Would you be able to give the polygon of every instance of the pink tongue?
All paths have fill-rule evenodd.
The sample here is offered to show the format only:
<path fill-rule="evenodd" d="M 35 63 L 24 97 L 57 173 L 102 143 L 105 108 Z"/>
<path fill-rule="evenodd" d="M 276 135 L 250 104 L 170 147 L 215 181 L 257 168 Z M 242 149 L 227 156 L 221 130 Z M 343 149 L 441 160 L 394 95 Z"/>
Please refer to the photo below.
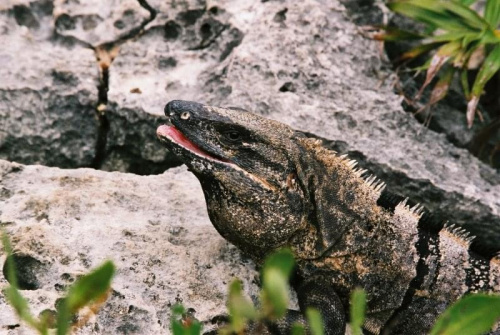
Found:
<path fill-rule="evenodd" d="M 187 138 L 177 129 L 174 126 L 162 125 L 158 127 L 156 132 L 158 136 L 168 138 L 186 148 L 191 151 L 196 153 L 201 156 L 209 158 L 215 160 L 221 160 L 216 158 L 209 155 L 201 150 L 197 145 L 192 142 Z"/>

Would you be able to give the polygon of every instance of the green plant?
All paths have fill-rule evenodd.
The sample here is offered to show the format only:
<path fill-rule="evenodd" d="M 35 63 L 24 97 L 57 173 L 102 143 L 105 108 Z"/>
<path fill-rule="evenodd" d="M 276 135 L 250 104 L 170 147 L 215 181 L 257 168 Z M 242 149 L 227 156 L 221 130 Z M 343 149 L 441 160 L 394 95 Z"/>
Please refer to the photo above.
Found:
<path fill-rule="evenodd" d="M 260 308 L 258 309 L 254 306 L 252 302 L 243 295 L 241 284 L 239 280 L 233 281 L 230 285 L 230 292 L 228 302 L 230 324 L 219 332 L 222 334 L 242 334 L 251 322 L 254 329 L 264 328 L 266 322 L 277 320 L 285 316 L 289 303 L 289 279 L 295 264 L 292 252 L 287 249 L 281 249 L 267 257 L 264 263 L 261 274 L 262 282 L 262 289 L 260 295 Z M 316 335 L 323 335 L 323 325 L 320 313 L 314 309 L 309 309 L 305 312 L 311 334 Z M 292 332 L 295 335 L 305 334 L 305 329 L 303 325 L 299 324 L 294 324 Z"/>
<path fill-rule="evenodd" d="M 184 307 L 180 304 L 175 304 L 172 309 L 171 326 L 172 331 L 174 335 L 197 335 L 201 334 L 202 326 L 200 322 L 189 316 L 187 312 Z"/>
<path fill-rule="evenodd" d="M 350 323 L 351 331 L 352 335 L 363 335 L 362 328 L 365 318 L 366 302 L 366 293 L 363 289 L 357 288 L 351 293 L 350 302 Z"/>
<path fill-rule="evenodd" d="M 441 314 L 431 331 L 430 335 L 450 335 L 459 334 L 478 335 L 488 333 L 496 322 L 500 320 L 500 295 L 479 293 L 465 296 L 447 308 L 447 310 Z"/>
<path fill-rule="evenodd" d="M 433 87 L 429 101 L 424 108 L 428 108 L 444 98 L 447 94 L 451 82 L 455 74 L 459 74 L 464 94 L 468 102 L 467 107 L 467 121 L 469 128 L 472 126 L 480 97 L 486 84 L 500 68 L 500 32 L 497 28 L 500 22 L 500 0 L 487 0 L 483 16 L 468 7 L 476 0 L 396 0 L 388 2 L 388 7 L 393 11 L 423 23 L 427 27 L 423 33 L 416 33 L 384 26 L 385 32 L 375 36 L 375 38 L 388 41 L 413 40 L 422 40 L 422 43 L 403 54 L 400 60 L 407 60 L 412 59 L 434 50 L 434 55 L 422 66 L 415 70 L 426 70 L 426 78 L 415 99 L 419 99 L 423 91 L 440 72 L 440 78 Z M 471 89 L 469 86 L 469 70 L 478 67 L 479 69 Z"/>
<path fill-rule="evenodd" d="M 285 316 L 289 303 L 289 279 L 295 264 L 292 252 L 287 249 L 281 249 L 266 258 L 261 272 L 262 286 L 260 294 L 260 305 L 258 309 L 243 293 L 241 281 L 235 280 L 230 283 L 227 305 L 229 313 L 229 324 L 218 331 L 221 335 L 238 334 L 244 334 L 250 325 L 254 332 L 265 328 L 265 323 L 277 320 Z M 171 329 L 175 335 L 197 335 L 201 333 L 201 324 L 190 317 L 182 306 L 177 305 L 172 309 Z M 306 317 L 311 335 L 323 335 L 323 324 L 320 313 L 314 309 L 306 309 Z M 293 324 L 292 335 L 306 335 L 306 328 L 301 324 Z"/>
<path fill-rule="evenodd" d="M 111 261 L 106 262 L 90 273 L 79 278 L 69 289 L 67 294 L 59 303 L 57 307 L 57 312 L 55 315 L 49 310 L 45 310 L 38 318 L 32 315 L 28 302 L 21 294 L 18 288 L 17 276 L 12 256 L 12 250 L 9 239 L 5 231 L 2 235 L 3 247 L 6 255 L 7 279 L 10 285 L 2 290 L 7 301 L 15 310 L 20 319 L 36 330 L 41 334 L 45 335 L 49 333 L 49 328 L 56 328 L 56 335 L 63 335 L 68 334 L 72 327 L 77 327 L 83 325 L 90 315 L 83 315 L 77 324 L 72 324 L 71 320 L 75 314 L 84 307 L 89 307 L 90 312 L 95 314 L 100 306 L 106 301 L 110 288 L 111 280 L 115 271 L 115 267 Z"/>

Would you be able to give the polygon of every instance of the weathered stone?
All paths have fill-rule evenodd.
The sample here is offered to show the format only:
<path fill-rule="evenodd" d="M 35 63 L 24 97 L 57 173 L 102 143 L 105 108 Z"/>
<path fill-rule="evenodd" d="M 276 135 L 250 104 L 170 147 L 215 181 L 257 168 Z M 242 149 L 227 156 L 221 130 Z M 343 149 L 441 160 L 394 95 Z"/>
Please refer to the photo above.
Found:
<path fill-rule="evenodd" d="M 93 51 L 78 45 L 72 45 L 59 40 L 50 39 L 50 33 L 47 29 L 51 16 L 52 3 L 48 1 L 26 1 L 0 9 L 0 68 L 0 158 L 31 164 L 36 163 L 64 167 L 89 166 L 94 156 L 97 131 L 95 119 L 95 108 L 97 104 L 97 96 L 98 72 Z"/>
<path fill-rule="evenodd" d="M 122 45 L 115 60 L 111 65 L 108 98 L 109 103 L 106 115 L 110 124 L 110 130 L 108 136 L 108 156 L 104 159 L 102 168 L 106 170 L 116 170 L 119 164 L 128 165 L 120 170 L 144 173 L 158 172 L 163 166 L 158 162 L 169 161 L 175 162 L 175 158 L 162 148 L 154 135 L 157 126 L 164 121 L 163 108 L 167 101 L 176 98 L 195 99 L 195 92 L 201 91 L 204 84 L 200 79 L 200 73 L 214 67 L 227 57 L 232 49 L 241 42 L 242 33 L 227 22 L 228 16 L 223 14 L 215 15 L 201 5 L 184 10 L 181 2 L 165 3 L 158 12 L 160 17 L 162 12 L 173 18 L 161 26 L 153 26 L 139 38 L 127 42 Z M 147 171 L 138 171 L 132 165 L 147 161 Z"/>
<path fill-rule="evenodd" d="M 235 276 L 241 278 L 246 289 L 256 297 L 257 287 L 253 282 L 256 275 L 252 263 L 244 258 L 215 231 L 208 218 L 201 188 L 195 177 L 183 168 L 172 169 L 161 175 L 144 177 L 128 174 L 103 172 L 90 169 L 64 170 L 39 166 L 26 166 L 0 161 L 0 183 L 9 194 L 0 201 L 0 220 L 7 230 L 17 253 L 31 257 L 43 265 L 43 274 L 33 273 L 39 286 L 34 290 L 22 292 L 28 299 L 35 315 L 46 309 L 55 309 L 55 301 L 64 294 L 63 290 L 73 282 L 77 276 L 87 272 L 107 259 L 114 260 L 118 270 L 112 284 L 113 292 L 96 317 L 92 317 L 80 333 L 109 334 L 133 333 L 148 334 L 168 333 L 171 306 L 180 301 L 187 308 L 193 308 L 195 317 L 204 322 L 206 331 L 212 326 L 210 320 L 215 316 L 226 312 L 225 304 L 228 285 Z M 4 333 L 17 334 L 25 325 L 7 332 L 8 326 L 20 323 L 3 299 L 0 303 L 0 328 Z M 7 283 L 2 276 L 2 285 Z"/>
<path fill-rule="evenodd" d="M 55 28 L 58 33 L 64 36 L 70 36 L 93 46 L 97 46 L 102 44 L 116 41 L 132 33 L 136 33 L 135 31 L 150 18 L 150 14 L 148 10 L 140 5 L 139 1 L 135 0 L 92 0 L 83 2 L 63 1 L 57 1 L 55 5 L 54 17 L 55 21 Z"/>

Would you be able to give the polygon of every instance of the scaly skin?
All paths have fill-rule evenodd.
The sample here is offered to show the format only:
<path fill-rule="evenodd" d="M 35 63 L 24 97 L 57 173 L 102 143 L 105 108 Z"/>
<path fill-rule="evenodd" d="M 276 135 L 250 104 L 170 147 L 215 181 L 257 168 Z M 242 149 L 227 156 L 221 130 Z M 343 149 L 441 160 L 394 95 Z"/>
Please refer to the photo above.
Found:
<path fill-rule="evenodd" d="M 470 240 L 466 232 L 451 226 L 435 232 L 424 229 L 426 216 L 422 218 L 423 208 L 411 206 L 384 191 L 384 184 L 355 167 L 356 163 L 323 148 L 320 142 L 309 138 L 285 125 L 236 108 L 219 108 L 186 101 L 171 101 L 164 110 L 172 125 L 159 126 L 157 133 L 159 139 L 188 166 L 201 183 L 211 221 L 221 235 L 260 263 L 273 250 L 285 246 L 291 248 L 297 260 L 296 280 L 292 283 L 297 292 L 301 311 L 310 306 L 318 308 L 323 315 L 327 334 L 344 334 L 350 292 L 356 287 L 364 287 L 368 296 L 367 318 L 364 327 L 368 334 L 425 334 L 445 307 L 464 294 L 477 291 L 500 291 L 500 262 L 498 258 L 488 259 L 469 250 Z M 270 333 L 287 334 L 293 321 L 305 322 L 302 312 L 290 311 L 285 319 L 269 327 Z"/>

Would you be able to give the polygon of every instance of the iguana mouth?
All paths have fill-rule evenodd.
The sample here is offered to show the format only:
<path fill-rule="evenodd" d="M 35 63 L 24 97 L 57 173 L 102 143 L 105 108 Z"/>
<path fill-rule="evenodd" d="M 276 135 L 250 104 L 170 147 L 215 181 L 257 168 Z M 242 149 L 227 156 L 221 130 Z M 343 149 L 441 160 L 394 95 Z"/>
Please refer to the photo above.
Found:
<path fill-rule="evenodd" d="M 180 131 L 176 127 L 172 125 L 162 125 L 158 127 L 156 132 L 158 137 L 162 141 L 166 141 L 174 144 L 181 147 L 186 150 L 202 158 L 210 160 L 224 163 L 231 164 L 229 161 L 218 158 L 208 153 L 202 149 L 197 145 L 190 140 Z"/>

